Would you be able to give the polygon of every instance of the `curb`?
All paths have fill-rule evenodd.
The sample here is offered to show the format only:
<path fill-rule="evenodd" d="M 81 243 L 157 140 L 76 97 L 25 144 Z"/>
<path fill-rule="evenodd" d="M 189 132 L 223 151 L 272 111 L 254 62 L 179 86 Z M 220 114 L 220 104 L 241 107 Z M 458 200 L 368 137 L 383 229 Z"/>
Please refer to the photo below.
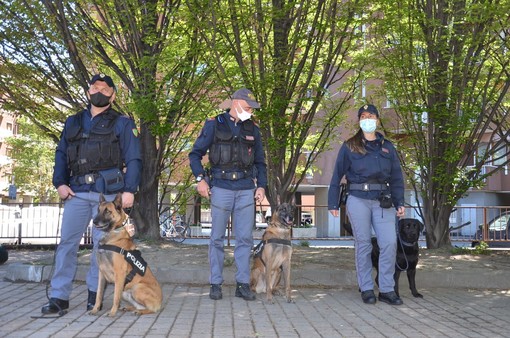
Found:
<path fill-rule="evenodd" d="M 488 274 L 487 271 L 477 270 L 466 272 L 449 270 L 445 271 L 417 271 L 417 288 L 463 288 L 486 289 L 508 289 L 510 285 L 510 271 L 492 271 Z M 356 271 L 329 269 L 331 270 L 301 269 L 292 271 L 291 278 L 291 285 L 298 287 L 329 288 L 340 288 L 357 287 Z M 160 283 L 207 285 L 209 273 L 208 266 L 178 267 L 156 267 L 152 268 L 154 274 Z M 9 265 L 5 274 L 5 279 L 14 282 L 45 282 L 49 280 L 53 269 L 52 265 L 37 265 L 17 263 Z M 224 267 L 224 285 L 233 285 L 235 280 L 235 267 Z M 74 281 L 85 282 L 89 266 L 79 264 Z M 409 288 L 406 274 L 402 272 L 399 282 L 399 289 Z"/>

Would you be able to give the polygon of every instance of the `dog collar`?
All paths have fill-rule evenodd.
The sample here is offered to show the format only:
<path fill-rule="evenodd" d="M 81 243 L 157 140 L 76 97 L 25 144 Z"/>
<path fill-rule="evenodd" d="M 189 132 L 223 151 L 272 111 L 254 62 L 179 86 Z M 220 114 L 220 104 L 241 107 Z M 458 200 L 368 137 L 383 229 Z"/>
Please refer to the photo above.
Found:
<path fill-rule="evenodd" d="M 405 246 L 413 246 L 418 242 L 412 242 L 412 243 L 404 241 L 401 237 L 399 233 L 398 235 L 398 239 L 399 239 L 401 244 Z"/>
<path fill-rule="evenodd" d="M 134 236 L 136 231 L 133 223 L 129 223 L 129 217 L 126 217 L 126 218 L 121 226 L 113 230 L 114 232 L 118 232 L 125 228 L 128 233 L 130 237 L 132 237 Z"/>

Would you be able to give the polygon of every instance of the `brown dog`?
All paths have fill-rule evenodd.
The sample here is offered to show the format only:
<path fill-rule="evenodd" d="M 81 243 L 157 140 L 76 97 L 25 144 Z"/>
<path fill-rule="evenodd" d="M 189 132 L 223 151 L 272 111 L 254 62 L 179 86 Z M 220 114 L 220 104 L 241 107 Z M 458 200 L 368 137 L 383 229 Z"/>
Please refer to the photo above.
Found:
<path fill-rule="evenodd" d="M 284 203 L 279 206 L 273 214 L 270 222 L 264 233 L 261 241 L 254 251 L 253 265 L 251 271 L 250 286 L 253 291 L 259 293 L 266 292 L 266 297 L 268 302 L 273 303 L 273 294 L 279 293 L 277 288 L 280 282 L 283 273 L 285 284 L 285 290 L 287 302 L 293 302 L 291 295 L 290 278 L 292 249 L 291 242 L 291 234 L 290 229 L 293 223 L 294 217 L 294 209 L 291 205 Z"/>
<path fill-rule="evenodd" d="M 121 297 L 133 305 L 125 308 L 126 311 L 133 311 L 138 315 L 158 312 L 161 308 L 162 300 L 162 289 L 150 269 L 142 258 L 130 236 L 134 234 L 129 227 L 134 225 L 128 224 L 128 217 L 122 207 L 122 196 L 119 192 L 113 202 L 107 202 L 102 194 L 100 198 L 100 202 L 97 215 L 93 221 L 95 227 L 107 233 L 100 241 L 97 256 L 99 268 L 99 280 L 95 307 L 88 313 L 96 314 L 101 306 L 106 282 L 114 283 L 114 295 L 113 304 L 109 316 L 115 316 L 119 308 Z"/>

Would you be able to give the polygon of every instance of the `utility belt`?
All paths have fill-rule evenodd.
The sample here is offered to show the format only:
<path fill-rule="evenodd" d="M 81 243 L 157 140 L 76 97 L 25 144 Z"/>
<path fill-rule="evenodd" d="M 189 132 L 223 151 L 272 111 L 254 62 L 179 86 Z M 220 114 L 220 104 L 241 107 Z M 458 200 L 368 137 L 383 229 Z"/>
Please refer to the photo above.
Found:
<path fill-rule="evenodd" d="M 388 183 L 381 184 L 377 183 L 363 183 L 359 184 L 355 183 L 349 183 L 348 186 L 348 190 L 370 191 L 384 191 L 389 190 L 390 187 Z"/>
<path fill-rule="evenodd" d="M 355 183 L 348 183 L 348 191 L 352 190 L 363 191 L 367 192 L 370 191 L 379 191 L 379 196 L 377 199 L 379 200 L 381 208 L 390 208 L 393 204 L 392 202 L 389 183 L 382 183 L 384 184 L 376 183 L 363 183 L 359 184 Z"/>
<path fill-rule="evenodd" d="M 233 180 L 233 181 L 246 178 L 250 178 L 252 177 L 251 172 L 245 171 L 240 171 L 238 172 L 220 172 L 212 173 L 211 175 L 213 179 L 218 179 Z"/>
<path fill-rule="evenodd" d="M 89 174 L 81 176 L 75 176 L 71 177 L 70 183 L 74 185 L 94 184 L 99 176 L 99 174 L 96 174 L 92 173 L 94 174 Z"/>
<path fill-rule="evenodd" d="M 71 176 L 70 183 L 74 185 L 94 184 L 96 192 L 109 194 L 114 193 L 121 191 L 124 186 L 124 181 L 123 174 L 121 170 L 117 168 L 111 168 L 113 169 L 101 170 L 96 173 L 92 173 L 80 176 Z"/>

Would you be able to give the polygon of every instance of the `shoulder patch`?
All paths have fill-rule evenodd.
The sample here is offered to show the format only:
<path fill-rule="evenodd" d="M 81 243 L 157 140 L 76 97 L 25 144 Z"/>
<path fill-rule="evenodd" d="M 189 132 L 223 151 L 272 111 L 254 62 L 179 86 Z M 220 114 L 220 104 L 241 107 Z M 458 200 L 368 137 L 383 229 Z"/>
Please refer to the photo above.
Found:
<path fill-rule="evenodd" d="M 138 129 L 137 128 L 133 128 L 132 131 L 134 136 L 137 137 L 138 137 L 139 133 Z"/>

